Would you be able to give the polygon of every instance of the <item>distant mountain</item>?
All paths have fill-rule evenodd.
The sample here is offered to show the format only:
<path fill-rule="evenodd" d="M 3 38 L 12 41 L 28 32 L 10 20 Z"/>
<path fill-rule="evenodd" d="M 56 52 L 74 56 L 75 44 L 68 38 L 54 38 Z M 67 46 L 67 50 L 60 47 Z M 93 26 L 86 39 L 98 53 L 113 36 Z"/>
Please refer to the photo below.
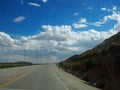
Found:
<path fill-rule="evenodd" d="M 21 61 L 19 62 L 5 62 L 7 63 L 3 62 L 5 63 L 0 63 L 0 69 L 2 68 L 6 68 L 17 67 L 24 66 L 35 65 L 30 62 L 27 62 Z"/>
<path fill-rule="evenodd" d="M 98 45 L 94 48 L 90 50 L 89 50 L 84 53 L 80 55 L 76 55 L 71 57 L 66 60 L 59 63 L 59 66 L 66 71 L 71 73 L 89 82 L 93 85 L 103 89 L 104 90 L 120 90 L 120 58 L 120 32 L 106 40 L 99 45 Z"/>
<path fill-rule="evenodd" d="M 21 61 L 13 63 L 16 64 L 21 64 L 28 65 L 32 65 L 32 63 L 30 62 Z"/>

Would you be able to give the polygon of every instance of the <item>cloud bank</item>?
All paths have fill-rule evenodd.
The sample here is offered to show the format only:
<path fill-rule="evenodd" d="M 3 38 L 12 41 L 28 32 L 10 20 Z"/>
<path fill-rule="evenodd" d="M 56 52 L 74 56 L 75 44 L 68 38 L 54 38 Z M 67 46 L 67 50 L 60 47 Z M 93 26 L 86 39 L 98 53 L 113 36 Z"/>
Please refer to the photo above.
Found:
<path fill-rule="evenodd" d="M 8 34 L 1 32 L 0 33 L 0 48 L 6 47 L 10 49 L 9 50 L 15 51 L 19 56 L 19 54 L 22 56 L 24 55 L 24 52 L 25 50 L 29 52 L 29 54 L 26 54 L 26 57 L 28 57 L 32 55 L 35 56 L 35 55 L 42 56 L 51 57 L 51 56 L 55 57 L 60 60 L 62 60 L 74 54 L 79 54 L 87 50 L 92 48 L 101 42 L 105 39 L 115 34 L 120 31 L 120 25 L 118 24 L 116 24 L 113 29 L 112 29 L 108 31 L 100 31 L 100 32 L 96 30 L 92 29 L 87 31 L 73 31 L 71 26 L 64 25 L 60 26 L 56 26 L 44 25 L 41 27 L 44 31 L 45 32 L 41 32 L 36 35 L 25 37 L 21 37 L 21 38 L 16 40 L 16 39 L 11 38 Z M 19 53 L 20 51 L 21 53 Z M 22 52 L 23 54 L 21 54 Z"/>

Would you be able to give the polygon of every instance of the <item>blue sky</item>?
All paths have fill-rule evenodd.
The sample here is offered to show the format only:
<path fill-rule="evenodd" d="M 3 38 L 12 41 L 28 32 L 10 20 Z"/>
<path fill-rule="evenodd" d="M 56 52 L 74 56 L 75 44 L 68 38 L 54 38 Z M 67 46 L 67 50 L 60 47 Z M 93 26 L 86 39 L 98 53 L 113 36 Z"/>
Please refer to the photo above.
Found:
<path fill-rule="evenodd" d="M 101 8 L 104 7 L 111 9 L 115 6 L 117 6 L 118 10 L 120 7 L 120 1 L 118 0 L 90 0 L 92 1 L 88 0 L 49 0 L 45 3 L 41 1 L 43 0 L 1 0 L 0 3 L 0 30 L 5 32 L 9 34 L 16 35 L 24 35 L 26 36 L 35 34 L 39 31 L 42 30 L 41 27 L 43 25 L 53 25 L 51 26 L 60 25 L 71 25 L 75 22 L 77 22 L 80 18 L 84 17 L 85 18 L 90 22 L 95 22 L 102 18 L 106 15 L 110 14 L 112 12 L 105 12 L 101 11 Z M 17 23 L 13 22 L 14 18 L 21 16 L 27 18 L 21 22 Z M 40 7 L 34 6 L 29 5 L 30 2 L 40 4 Z M 105 30 L 106 27 L 101 28 L 100 29 L 96 27 L 90 26 L 88 27 L 91 28 L 95 28 L 99 30 Z M 107 26 L 107 28 L 111 27 L 115 22 L 111 22 L 109 26 Z M 87 30 L 88 28 L 80 29 L 76 29 L 79 30 Z M 74 16 L 75 13 L 79 13 L 78 15 Z"/>
<path fill-rule="evenodd" d="M 120 31 L 120 0 L 0 0 L 0 49 L 6 52 L 6 46 L 10 50 L 16 52 L 16 47 L 19 52 L 25 49 L 26 49 L 32 53 L 32 51 L 38 50 L 41 56 L 42 55 L 46 52 L 46 54 L 49 58 L 49 56 L 56 58 L 63 59 L 75 54 L 79 54 L 91 48 L 100 43 L 107 38 L 115 34 Z M 54 54 L 57 52 L 59 55 Z M 0 52 L 1 54 L 2 56 L 2 52 Z"/>

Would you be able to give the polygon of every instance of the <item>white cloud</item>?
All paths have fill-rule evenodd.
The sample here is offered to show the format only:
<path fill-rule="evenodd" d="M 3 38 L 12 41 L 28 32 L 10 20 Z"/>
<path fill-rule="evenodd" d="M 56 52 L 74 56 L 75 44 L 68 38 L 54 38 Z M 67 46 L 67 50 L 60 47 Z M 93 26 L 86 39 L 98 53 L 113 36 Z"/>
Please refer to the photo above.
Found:
<path fill-rule="evenodd" d="M 112 9 L 110 9 L 103 7 L 100 9 L 103 11 L 112 11 L 112 14 L 111 15 L 107 15 L 103 17 L 104 18 L 99 20 L 99 21 L 94 22 L 90 23 L 92 22 L 87 22 L 87 19 L 85 18 L 81 18 L 78 22 L 74 23 L 73 22 L 73 27 L 76 28 L 84 28 L 88 26 L 89 25 L 99 26 L 100 28 L 100 26 L 105 24 L 109 21 L 107 20 L 117 20 L 115 21 L 120 22 L 120 13 L 115 11 L 117 10 L 117 8 L 115 5 Z"/>
<path fill-rule="evenodd" d="M 80 14 L 77 12 L 73 14 L 75 15 L 73 16 L 78 16 Z"/>
<path fill-rule="evenodd" d="M 80 22 L 78 23 L 87 24 L 87 22 L 86 18 L 82 18 L 78 21 Z"/>
<path fill-rule="evenodd" d="M 13 20 L 15 23 L 18 23 L 23 21 L 27 18 L 23 16 L 19 16 L 17 17 Z"/>
<path fill-rule="evenodd" d="M 32 6 L 39 7 L 40 7 L 40 4 L 31 2 L 27 3 Z"/>
<path fill-rule="evenodd" d="M 9 47 L 14 46 L 14 39 L 13 39 L 7 34 L 3 32 L 0 32 L 0 47 L 3 47 L 1 46 L 5 47 Z"/>
<path fill-rule="evenodd" d="M 118 23 L 115 25 L 114 24 L 114 29 L 113 27 L 114 31 L 120 31 L 120 22 Z"/>
<path fill-rule="evenodd" d="M 33 39 L 42 40 L 40 39 L 45 40 L 54 40 L 59 41 L 57 40 L 61 41 L 65 41 L 67 38 L 67 36 L 65 34 L 69 32 L 69 30 L 73 29 L 71 27 L 71 26 L 64 25 L 60 26 L 53 26 L 47 25 L 43 25 L 42 28 L 43 30 L 44 28 L 45 32 L 43 32 L 38 35 L 36 35 L 32 36 Z"/>
<path fill-rule="evenodd" d="M 88 26 L 86 24 L 74 23 L 73 26 L 75 28 L 84 28 Z"/>
<path fill-rule="evenodd" d="M 101 8 L 102 11 L 106 11 L 107 9 L 104 7 Z"/>
<path fill-rule="evenodd" d="M 120 22 L 120 13 L 112 12 L 112 15 L 110 15 L 104 16 L 102 20 L 100 21 L 94 22 L 93 25 L 98 26 L 100 26 L 107 23 L 108 20 L 116 20 L 119 24 Z"/>
<path fill-rule="evenodd" d="M 42 2 L 46 3 L 47 2 L 49 1 L 47 0 L 42 0 Z"/>
<path fill-rule="evenodd" d="M 112 10 L 115 11 L 117 10 L 117 7 L 115 5 Z"/>
<path fill-rule="evenodd" d="M 44 25 L 40 27 L 44 30 L 46 31 L 41 32 L 36 35 L 25 37 L 21 36 L 21 38 L 16 40 L 11 38 L 8 34 L 1 32 L 0 33 L 0 48 L 4 48 L 4 50 L 1 52 L 0 53 L 3 53 L 3 54 L 0 55 L 4 55 L 4 54 L 3 51 L 7 53 L 7 52 L 4 47 L 9 46 L 9 47 L 13 47 L 13 49 L 11 48 L 9 52 L 14 52 L 10 60 L 14 59 L 17 57 L 16 54 L 22 59 L 22 55 L 24 55 L 24 50 L 26 50 L 26 58 L 30 60 L 30 57 L 32 57 L 31 61 L 35 60 L 34 59 L 33 57 L 38 58 L 36 57 L 36 53 L 37 53 L 42 56 L 44 56 L 50 58 L 50 57 L 56 60 L 57 58 L 64 59 L 74 54 L 79 54 L 87 50 L 92 48 L 101 42 L 105 39 L 115 34 L 120 31 L 120 23 L 115 25 L 114 25 L 113 29 L 111 29 L 108 31 L 99 31 L 92 29 L 85 31 L 73 31 L 71 26 L 65 25 L 58 26 Z"/>
<path fill-rule="evenodd" d="M 91 7 L 87 7 L 86 9 L 92 12 L 93 10 L 93 8 Z"/>
<path fill-rule="evenodd" d="M 104 23 L 102 22 L 98 21 L 93 24 L 96 26 L 100 26 Z"/>
<path fill-rule="evenodd" d="M 108 19 L 115 20 L 119 22 L 120 22 L 120 13 L 113 12 L 112 15 L 104 16 Z"/>
<path fill-rule="evenodd" d="M 102 7 L 101 10 L 104 11 L 112 12 L 117 10 L 117 7 L 116 6 L 112 6 L 114 7 L 110 9 L 111 8 Z"/>
<path fill-rule="evenodd" d="M 83 28 L 87 27 L 87 22 L 86 18 L 81 18 L 77 23 L 73 23 L 73 27 L 76 28 Z"/>

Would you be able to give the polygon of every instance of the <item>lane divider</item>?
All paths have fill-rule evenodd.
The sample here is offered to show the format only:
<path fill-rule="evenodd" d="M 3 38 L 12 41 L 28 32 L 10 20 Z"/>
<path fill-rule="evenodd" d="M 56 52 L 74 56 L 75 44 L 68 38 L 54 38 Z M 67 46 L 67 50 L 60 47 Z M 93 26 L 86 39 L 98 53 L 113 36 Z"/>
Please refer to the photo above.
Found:
<path fill-rule="evenodd" d="M 33 70 L 28 70 L 30 71 L 24 72 L 22 73 L 8 79 L 1 82 L 0 83 L 0 87 L 2 87 L 7 84 L 13 81 L 14 80 L 15 80 L 20 77 L 24 76 L 33 72 Z"/>

